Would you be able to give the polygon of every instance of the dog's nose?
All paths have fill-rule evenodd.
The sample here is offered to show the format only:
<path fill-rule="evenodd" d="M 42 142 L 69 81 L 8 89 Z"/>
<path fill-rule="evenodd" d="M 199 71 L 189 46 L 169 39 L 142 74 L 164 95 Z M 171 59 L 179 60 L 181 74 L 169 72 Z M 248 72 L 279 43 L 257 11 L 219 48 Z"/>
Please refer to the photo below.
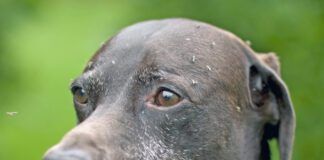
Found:
<path fill-rule="evenodd" d="M 45 156 L 43 160 L 91 160 L 91 158 L 89 154 L 84 151 L 76 149 L 65 150 L 59 149 L 52 149 L 54 150 L 50 150 Z"/>

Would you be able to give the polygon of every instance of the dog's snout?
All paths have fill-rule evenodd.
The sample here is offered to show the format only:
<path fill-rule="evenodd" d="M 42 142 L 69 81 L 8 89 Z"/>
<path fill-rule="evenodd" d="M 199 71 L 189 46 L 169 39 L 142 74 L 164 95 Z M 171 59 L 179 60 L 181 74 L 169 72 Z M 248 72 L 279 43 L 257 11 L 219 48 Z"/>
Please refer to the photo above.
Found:
<path fill-rule="evenodd" d="M 85 151 L 84 151 L 77 149 L 73 149 L 65 150 L 58 148 L 54 149 L 50 149 L 52 150 L 48 151 L 43 160 L 91 160 L 91 158 L 89 154 Z"/>

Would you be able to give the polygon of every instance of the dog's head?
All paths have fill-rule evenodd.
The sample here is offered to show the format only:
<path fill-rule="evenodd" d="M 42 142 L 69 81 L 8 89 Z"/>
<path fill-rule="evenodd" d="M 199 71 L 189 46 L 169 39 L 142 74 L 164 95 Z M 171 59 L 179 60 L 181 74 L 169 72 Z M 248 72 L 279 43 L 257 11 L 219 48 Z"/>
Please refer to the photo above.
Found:
<path fill-rule="evenodd" d="M 295 124 L 294 113 L 287 89 L 279 74 L 279 63 L 277 57 L 273 54 L 257 54 L 247 45 L 231 33 L 201 22 L 181 19 L 170 19 L 158 21 L 150 21 L 134 25 L 125 29 L 105 43 L 89 62 L 85 69 L 83 74 L 72 83 L 71 90 L 74 96 L 74 102 L 79 124 L 64 137 L 61 142 L 47 152 L 45 160 L 100 160 L 123 159 L 230 159 L 270 159 L 268 140 L 274 138 L 278 139 L 281 159 L 288 160 L 291 154 Z"/>

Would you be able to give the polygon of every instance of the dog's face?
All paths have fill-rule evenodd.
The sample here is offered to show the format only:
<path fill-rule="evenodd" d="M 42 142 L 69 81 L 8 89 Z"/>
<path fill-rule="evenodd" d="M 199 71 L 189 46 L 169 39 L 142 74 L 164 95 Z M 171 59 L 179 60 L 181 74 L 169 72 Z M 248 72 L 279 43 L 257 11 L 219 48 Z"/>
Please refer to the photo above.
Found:
<path fill-rule="evenodd" d="M 250 48 L 232 34 L 209 25 L 194 21 L 179 19 L 170 20 L 152 21 L 137 24 L 122 31 L 106 43 L 102 47 L 89 62 L 82 75 L 71 84 L 71 89 L 74 96 L 74 102 L 79 124 L 64 137 L 61 142 L 48 151 L 45 160 L 94 160 L 127 159 L 230 159 L 269 159 L 269 148 L 266 140 L 279 137 L 281 159 L 289 159 L 292 146 L 294 127 L 294 112 L 289 100 L 288 92 L 279 76 L 279 65 L 276 58 L 273 54 L 256 55 Z"/>

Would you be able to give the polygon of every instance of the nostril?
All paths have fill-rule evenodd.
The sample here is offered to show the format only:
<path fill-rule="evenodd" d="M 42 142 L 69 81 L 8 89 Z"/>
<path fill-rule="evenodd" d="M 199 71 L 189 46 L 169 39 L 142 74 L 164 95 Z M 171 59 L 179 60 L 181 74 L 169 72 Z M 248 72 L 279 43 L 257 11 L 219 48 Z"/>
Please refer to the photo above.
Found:
<path fill-rule="evenodd" d="M 89 154 L 84 151 L 76 149 L 64 150 L 57 150 L 57 149 L 49 152 L 45 155 L 44 160 L 91 160 L 91 158 Z"/>

